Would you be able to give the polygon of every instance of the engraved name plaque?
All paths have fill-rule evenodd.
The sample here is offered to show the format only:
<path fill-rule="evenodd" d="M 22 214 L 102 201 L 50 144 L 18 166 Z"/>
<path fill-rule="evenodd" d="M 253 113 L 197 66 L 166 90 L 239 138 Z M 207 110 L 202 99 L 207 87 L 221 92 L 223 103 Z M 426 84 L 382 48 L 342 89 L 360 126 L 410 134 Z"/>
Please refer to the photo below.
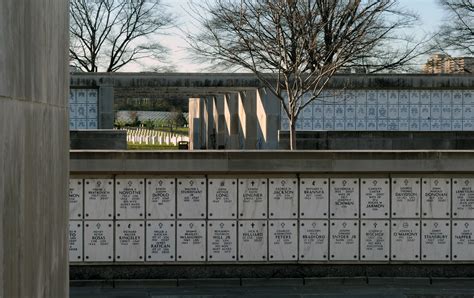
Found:
<path fill-rule="evenodd" d="M 332 220 L 330 224 L 330 260 L 339 261 L 357 261 L 359 258 L 359 228 L 357 220 Z"/>
<path fill-rule="evenodd" d="M 83 180 L 81 179 L 70 179 L 69 182 L 69 219 L 82 219 L 83 217 Z"/>
<path fill-rule="evenodd" d="M 208 246 L 208 261 L 237 261 L 237 223 L 234 221 L 223 221 L 213 220 L 208 222 Z"/>
<path fill-rule="evenodd" d="M 474 239 L 473 235 L 474 227 L 474 220 L 457 220 L 452 222 L 452 261 L 474 261 Z"/>
<path fill-rule="evenodd" d="M 450 210 L 451 208 L 451 190 L 450 179 L 442 178 L 422 178 L 422 216 L 425 218 L 449 218 L 451 214 Z"/>
<path fill-rule="evenodd" d="M 146 184 L 146 214 L 148 219 L 175 219 L 176 193 L 175 187 L 176 187 L 174 178 L 156 178 L 152 179 L 147 179 Z"/>
<path fill-rule="evenodd" d="M 451 229 L 449 220 L 424 220 L 422 223 L 422 260 L 427 261 L 450 261 L 450 233 Z"/>
<path fill-rule="evenodd" d="M 178 178 L 177 195 L 177 202 L 178 218 L 187 218 L 191 219 L 204 218 L 206 217 L 206 189 L 205 178 Z"/>
<path fill-rule="evenodd" d="M 453 218 L 466 218 L 470 219 L 474 218 L 474 179 L 470 178 L 460 178 L 456 179 L 453 179 L 453 185 L 452 189 L 453 199 Z"/>
<path fill-rule="evenodd" d="M 239 245 L 239 261 L 267 261 L 267 221 L 257 220 L 255 221 L 239 221 L 238 237 Z"/>
<path fill-rule="evenodd" d="M 69 262 L 79 262 L 83 260 L 83 229 L 81 221 L 70 221 L 69 224 Z"/>
<path fill-rule="evenodd" d="M 113 221 L 88 221 L 84 223 L 84 262 L 113 262 Z"/>
<path fill-rule="evenodd" d="M 328 248 L 329 228 L 328 221 L 324 220 L 300 220 L 299 241 L 299 257 L 300 261 L 326 261 L 328 258 Z"/>
<path fill-rule="evenodd" d="M 269 220 L 269 261 L 292 261 L 297 260 L 298 247 L 298 243 L 297 230 L 298 228 L 296 220 Z"/>
<path fill-rule="evenodd" d="M 140 219 L 144 218 L 144 199 L 145 195 L 144 186 L 144 179 L 116 179 L 115 196 L 115 210 L 116 218 L 123 219 Z"/>
<path fill-rule="evenodd" d="M 164 262 L 169 261 L 174 261 L 175 259 L 176 238 L 175 237 L 175 221 L 147 221 L 146 228 L 146 261 L 160 261 Z"/>
<path fill-rule="evenodd" d="M 297 218 L 298 207 L 297 202 L 298 186 L 296 178 L 273 178 L 269 180 L 269 218 Z"/>
<path fill-rule="evenodd" d="M 390 252 L 389 250 L 390 234 L 390 226 L 388 220 L 363 220 L 361 223 L 361 236 L 360 234 L 361 242 L 361 261 L 388 261 Z"/>
<path fill-rule="evenodd" d="M 206 261 L 206 225 L 205 221 L 177 221 L 177 261 Z"/>
<path fill-rule="evenodd" d="M 208 180 L 208 217 L 211 219 L 229 219 L 237 217 L 237 179 L 226 179 L 222 178 L 220 179 L 214 178 Z"/>
<path fill-rule="evenodd" d="M 385 178 L 374 178 L 370 179 L 361 179 L 361 218 L 389 218 L 389 206 L 390 188 L 389 179 Z"/>
<path fill-rule="evenodd" d="M 145 249 L 144 245 L 145 241 L 144 236 L 144 221 L 116 221 L 115 224 L 115 260 L 118 262 L 137 262 L 144 261 L 144 253 Z"/>
<path fill-rule="evenodd" d="M 112 219 L 114 206 L 113 191 L 114 187 L 113 183 L 113 179 L 85 179 L 84 201 L 85 217 L 87 219 Z"/>
<path fill-rule="evenodd" d="M 325 178 L 300 178 L 300 218 L 328 218 L 329 190 L 329 180 Z"/>
<path fill-rule="evenodd" d="M 239 210 L 239 218 L 249 219 L 254 218 L 258 219 L 267 217 L 267 178 L 249 178 L 247 179 L 239 179 L 238 182 Z"/>
<path fill-rule="evenodd" d="M 331 179 L 330 186 L 330 206 L 331 218 L 357 218 L 359 213 L 359 192 L 358 187 L 359 187 L 357 178 L 337 178 Z"/>
<path fill-rule="evenodd" d="M 392 218 L 416 218 L 420 217 L 420 194 L 421 190 L 419 178 L 392 178 Z"/>
<path fill-rule="evenodd" d="M 394 261 L 416 261 L 420 259 L 420 225 L 419 221 L 415 220 L 396 220 L 391 223 L 392 227 L 391 234 L 391 259 Z"/>

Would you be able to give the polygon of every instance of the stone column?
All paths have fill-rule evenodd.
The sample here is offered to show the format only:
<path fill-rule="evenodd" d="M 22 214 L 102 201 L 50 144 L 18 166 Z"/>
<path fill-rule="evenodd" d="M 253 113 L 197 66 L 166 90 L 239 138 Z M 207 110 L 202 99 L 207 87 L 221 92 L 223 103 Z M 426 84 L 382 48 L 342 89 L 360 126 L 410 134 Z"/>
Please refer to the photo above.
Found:
<path fill-rule="evenodd" d="M 234 150 L 236 149 L 240 149 L 239 144 L 239 113 L 238 102 L 239 102 L 237 93 L 230 93 L 225 95 L 224 100 L 225 119 L 227 131 L 226 134 L 226 149 L 230 149 Z"/>
<path fill-rule="evenodd" d="M 257 127 L 256 104 L 256 91 L 251 90 L 243 92 L 239 92 L 239 118 L 240 122 L 239 141 L 240 149 L 257 149 Z"/>
<path fill-rule="evenodd" d="M 226 143 L 226 132 L 227 130 L 225 118 L 224 101 L 224 95 L 218 95 L 213 97 L 213 103 L 214 121 L 216 132 L 216 149 L 225 149 Z"/>
<path fill-rule="evenodd" d="M 213 111 L 213 107 L 214 97 L 212 96 L 208 96 L 203 98 L 204 101 L 203 106 L 203 111 L 204 131 L 206 149 L 216 149 L 216 131 L 214 123 Z"/>
<path fill-rule="evenodd" d="M 190 141 L 189 145 L 189 149 L 193 150 L 200 149 L 202 144 L 201 143 L 201 125 L 202 125 L 200 117 L 200 104 L 201 98 L 190 98 L 189 101 L 189 141 Z"/>
<path fill-rule="evenodd" d="M 69 79 L 68 58 L 69 36 L 68 27 L 69 23 L 68 0 L 1 0 L 0 5 L 0 192 L 0 297 L 69 297 L 68 262 L 68 224 L 69 130 L 68 109 Z"/>
<path fill-rule="evenodd" d="M 114 100 L 114 88 L 112 84 L 108 85 L 103 85 L 99 87 L 98 108 L 98 129 L 114 129 L 114 119 L 115 117 L 113 108 Z"/>
<path fill-rule="evenodd" d="M 278 98 L 272 93 L 271 93 L 266 89 L 258 89 L 257 92 L 257 109 L 256 113 L 258 120 L 258 138 L 257 145 L 258 149 L 278 149 L 278 133 L 280 117 L 280 102 Z"/>

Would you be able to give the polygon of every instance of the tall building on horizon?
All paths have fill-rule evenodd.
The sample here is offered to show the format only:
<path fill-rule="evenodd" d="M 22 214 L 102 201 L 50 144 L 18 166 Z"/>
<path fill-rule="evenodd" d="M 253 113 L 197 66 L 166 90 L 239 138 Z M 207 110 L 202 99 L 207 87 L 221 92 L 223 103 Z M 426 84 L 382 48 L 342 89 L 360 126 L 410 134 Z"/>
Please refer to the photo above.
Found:
<path fill-rule="evenodd" d="M 448 55 L 442 54 L 433 54 L 428 60 L 423 67 L 422 71 L 426 74 L 449 74 L 470 73 L 474 73 L 474 57 L 452 57 Z"/>

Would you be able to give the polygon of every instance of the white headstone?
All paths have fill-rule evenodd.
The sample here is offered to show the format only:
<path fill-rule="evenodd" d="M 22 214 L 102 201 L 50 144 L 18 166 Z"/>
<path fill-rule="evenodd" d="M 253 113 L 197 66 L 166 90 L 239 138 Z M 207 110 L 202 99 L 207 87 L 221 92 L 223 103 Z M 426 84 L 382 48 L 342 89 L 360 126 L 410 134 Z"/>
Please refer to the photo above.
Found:
<path fill-rule="evenodd" d="M 114 201 L 114 190 L 113 179 L 85 179 L 84 208 L 84 213 L 85 219 L 113 219 Z"/>
<path fill-rule="evenodd" d="M 389 250 L 390 240 L 390 224 L 388 220 L 362 220 L 361 223 L 361 230 L 360 235 L 361 241 L 361 261 L 388 261 L 390 252 Z"/>
<path fill-rule="evenodd" d="M 366 178 L 361 180 L 361 218 L 389 218 L 390 186 L 388 178 Z"/>
<path fill-rule="evenodd" d="M 239 221 L 238 235 L 239 235 L 238 241 L 239 249 L 239 261 L 267 261 L 267 222 L 263 220 L 256 220 L 254 221 Z"/>
<path fill-rule="evenodd" d="M 178 178 L 177 193 L 177 204 L 178 218 L 196 219 L 201 218 L 206 218 L 206 178 Z"/>
<path fill-rule="evenodd" d="M 212 178 L 214 179 L 208 179 L 208 219 L 229 219 L 237 217 L 237 179 Z"/>
<path fill-rule="evenodd" d="M 328 218 L 329 190 L 329 179 L 325 178 L 300 178 L 300 218 Z"/>
<path fill-rule="evenodd" d="M 175 252 L 176 246 L 175 221 L 147 221 L 146 226 L 146 261 L 175 261 Z"/>
<path fill-rule="evenodd" d="M 422 248 L 422 261 L 449 261 L 451 256 L 451 250 L 450 233 L 451 229 L 449 220 L 423 220 L 422 223 L 422 238 L 421 242 Z"/>
<path fill-rule="evenodd" d="M 207 249 L 208 253 L 208 261 L 237 261 L 237 225 L 236 221 L 229 221 L 209 220 L 208 223 L 207 235 L 208 235 Z"/>
<path fill-rule="evenodd" d="M 453 198 L 453 218 L 466 218 L 470 219 L 474 218 L 474 178 L 457 178 L 453 180 L 452 190 Z"/>
<path fill-rule="evenodd" d="M 176 200 L 176 187 L 174 178 L 156 178 L 152 179 L 146 179 L 146 214 L 148 219 L 174 219 L 176 215 L 175 216 Z"/>
<path fill-rule="evenodd" d="M 328 249 L 329 227 L 327 220 L 300 220 L 299 239 L 299 257 L 300 261 L 323 261 L 328 260 Z"/>
<path fill-rule="evenodd" d="M 113 231 L 113 221 L 84 221 L 84 262 L 113 262 L 113 252 L 114 254 L 113 245 L 114 238 Z"/>
<path fill-rule="evenodd" d="M 339 261 L 357 261 L 359 258 L 359 226 L 357 220 L 332 220 L 330 223 L 330 260 Z"/>
<path fill-rule="evenodd" d="M 69 179 L 69 219 L 82 219 L 83 217 L 83 180 L 81 179 Z"/>
<path fill-rule="evenodd" d="M 177 221 L 177 261 L 206 261 L 206 221 L 195 220 L 197 221 Z"/>
<path fill-rule="evenodd" d="M 121 219 L 143 219 L 145 211 L 144 204 L 145 191 L 144 190 L 144 179 L 138 179 L 124 178 L 122 179 L 116 179 L 115 184 L 116 184 L 115 191 L 115 210 L 116 218 Z"/>
<path fill-rule="evenodd" d="M 421 190 L 419 178 L 392 178 L 392 198 L 391 202 L 392 206 L 392 218 L 416 218 L 420 217 L 420 194 Z"/>
<path fill-rule="evenodd" d="M 144 225 L 144 221 L 115 221 L 115 262 L 139 262 L 144 261 L 145 244 Z"/>
<path fill-rule="evenodd" d="M 449 218 L 451 214 L 450 210 L 451 208 L 451 186 L 450 179 L 444 178 L 422 178 L 422 216 L 425 218 Z"/>
<path fill-rule="evenodd" d="M 269 220 L 269 235 L 268 239 L 269 251 L 269 261 L 295 261 L 299 258 L 297 257 L 298 251 L 298 235 L 297 230 L 298 228 L 296 220 Z"/>
<path fill-rule="evenodd" d="M 335 178 L 331 179 L 330 186 L 330 208 L 331 218 L 358 218 L 359 214 L 359 189 L 358 178 Z"/>
<path fill-rule="evenodd" d="M 69 224 L 69 262 L 83 262 L 83 228 L 82 221 L 70 221 Z"/>
<path fill-rule="evenodd" d="M 415 261 L 420 260 L 420 222 L 417 220 L 392 220 L 391 226 L 391 261 Z"/>
<path fill-rule="evenodd" d="M 254 219 L 267 218 L 267 178 L 251 178 L 245 179 L 238 179 L 239 213 L 239 218 L 250 219 Z"/>
<path fill-rule="evenodd" d="M 269 181 L 269 218 L 297 218 L 298 208 L 298 184 L 297 178 L 270 178 Z"/>
<path fill-rule="evenodd" d="M 474 239 L 473 235 L 474 229 L 474 220 L 452 220 L 452 261 L 474 261 Z"/>

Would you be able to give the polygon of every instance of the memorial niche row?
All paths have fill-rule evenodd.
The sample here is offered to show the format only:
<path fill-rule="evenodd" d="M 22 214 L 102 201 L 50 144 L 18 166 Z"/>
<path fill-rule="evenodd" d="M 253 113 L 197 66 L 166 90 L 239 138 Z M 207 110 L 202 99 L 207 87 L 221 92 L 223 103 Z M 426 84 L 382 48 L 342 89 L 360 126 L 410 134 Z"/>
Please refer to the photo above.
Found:
<path fill-rule="evenodd" d="M 465 262 L 474 261 L 474 241 L 471 236 L 474 229 L 474 220 L 452 220 L 438 219 L 416 220 L 410 219 L 388 220 L 368 220 L 336 219 L 332 220 L 167 220 L 131 221 L 70 221 L 69 252 L 70 261 L 87 263 L 102 262 L 178 263 L 183 262 L 341 262 Z"/>
<path fill-rule="evenodd" d="M 200 177 L 172 178 L 161 177 L 147 178 L 129 178 L 125 177 L 84 179 L 80 178 L 70 179 L 70 219 L 102 220 L 169 219 L 341 219 L 392 219 L 403 218 L 474 219 L 474 178 L 405 177 L 389 178 L 318 178 L 306 177 L 264 178 L 260 177 L 242 178 L 215 178 Z"/>

